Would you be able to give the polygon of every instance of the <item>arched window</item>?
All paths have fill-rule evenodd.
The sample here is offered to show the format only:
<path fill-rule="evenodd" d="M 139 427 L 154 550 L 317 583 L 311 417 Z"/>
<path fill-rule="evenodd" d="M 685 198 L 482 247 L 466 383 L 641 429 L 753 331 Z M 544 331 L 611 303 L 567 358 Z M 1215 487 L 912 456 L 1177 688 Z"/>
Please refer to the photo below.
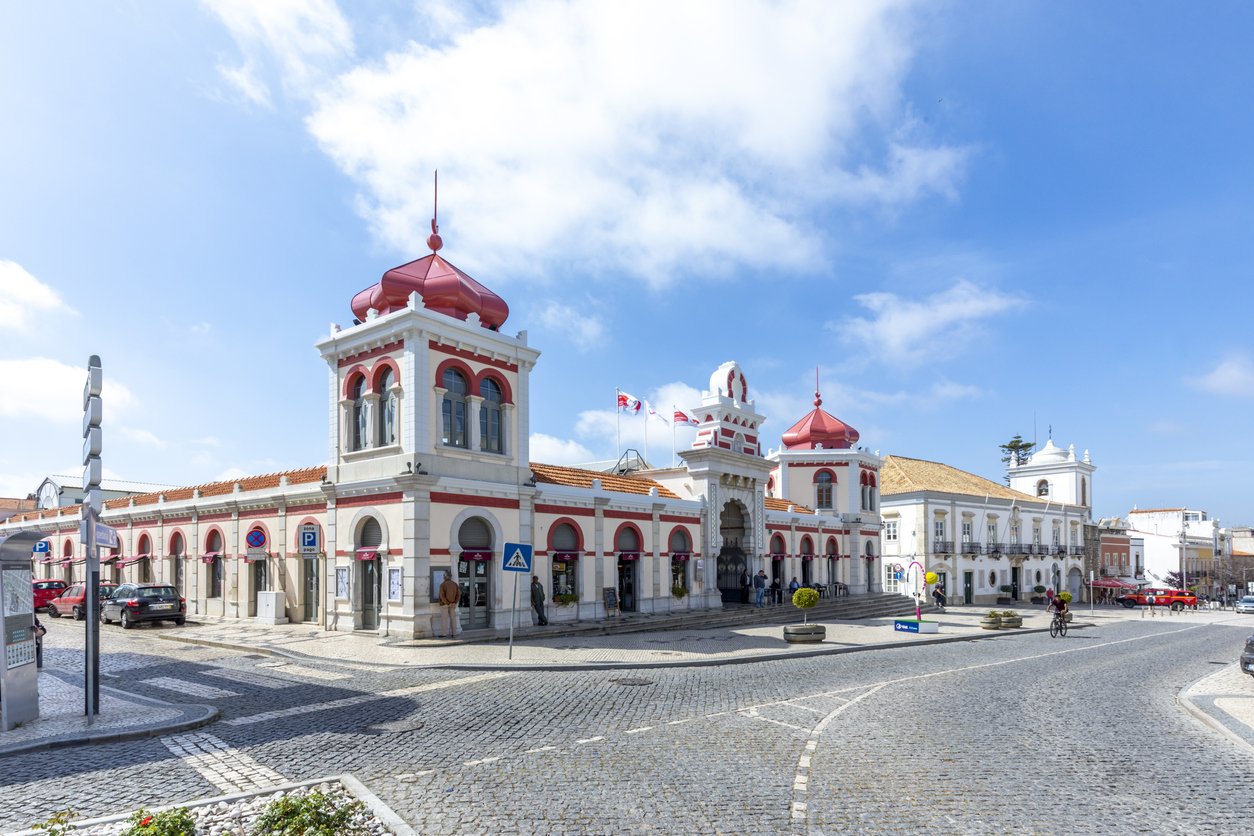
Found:
<path fill-rule="evenodd" d="M 493 551 L 493 545 L 492 530 L 486 521 L 478 516 L 464 520 L 458 531 L 458 545 L 465 551 L 480 552 Z"/>
<path fill-rule="evenodd" d="M 442 385 L 445 390 L 442 405 L 442 440 L 445 445 L 464 448 L 468 447 L 467 430 L 467 407 L 466 396 L 468 392 L 467 380 L 458 370 L 450 368 L 443 373 Z"/>
<path fill-rule="evenodd" d="M 366 519 L 362 524 L 358 538 L 357 546 L 360 548 L 376 548 L 382 544 L 382 529 L 380 524 L 375 518 L 371 517 Z"/>
<path fill-rule="evenodd" d="M 682 528 L 676 528 L 671 534 L 669 540 L 669 549 L 672 554 L 681 553 L 685 554 L 691 552 L 691 545 L 689 536 L 686 530 Z"/>
<path fill-rule="evenodd" d="M 639 536 L 633 528 L 625 526 L 618 531 L 615 538 L 615 548 L 617 552 L 635 553 L 641 551 L 641 544 Z"/>
<path fill-rule="evenodd" d="M 816 493 L 815 497 L 816 507 L 820 509 L 829 509 L 833 508 L 833 481 L 831 473 L 826 471 L 822 471 L 817 475 L 815 480 L 816 488 Z"/>
<path fill-rule="evenodd" d="M 776 556 L 781 557 L 786 555 L 786 547 L 785 542 L 782 536 L 778 534 L 772 536 L 770 543 L 771 544 L 770 549 L 772 556 Z"/>
<path fill-rule="evenodd" d="M 396 444 L 396 399 L 391 390 L 394 384 L 394 377 L 391 367 L 386 367 L 378 379 L 377 391 L 380 397 L 379 432 L 378 438 L 381 446 Z"/>
<path fill-rule="evenodd" d="M 1038 481 L 1036 488 L 1036 495 L 1039 497 L 1047 497 L 1050 493 L 1050 486 L 1048 481 L 1044 479 Z"/>
<path fill-rule="evenodd" d="M 216 531 L 210 532 L 206 542 L 206 550 L 208 578 L 207 593 L 207 598 L 218 598 L 222 596 L 225 564 L 222 556 L 223 542 L 220 532 Z"/>
<path fill-rule="evenodd" d="M 480 406 L 480 443 L 483 452 L 503 453 L 502 400 L 502 391 L 500 385 L 490 378 L 484 378 L 479 385 L 479 393 L 483 400 Z"/>
<path fill-rule="evenodd" d="M 352 412 L 352 429 L 351 450 L 360 450 L 365 448 L 368 438 L 367 411 L 365 397 L 366 384 L 364 376 L 358 376 L 354 382 L 351 390 Z"/>

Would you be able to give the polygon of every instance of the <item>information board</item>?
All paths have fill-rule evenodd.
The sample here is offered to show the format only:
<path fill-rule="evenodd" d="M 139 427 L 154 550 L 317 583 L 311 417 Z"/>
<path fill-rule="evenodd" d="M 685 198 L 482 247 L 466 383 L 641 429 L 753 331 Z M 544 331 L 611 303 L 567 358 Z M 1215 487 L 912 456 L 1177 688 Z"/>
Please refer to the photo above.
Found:
<path fill-rule="evenodd" d="M 615 587 L 605 587 L 603 590 L 603 596 L 604 604 L 607 614 L 618 610 L 619 606 L 617 596 L 617 591 Z"/>

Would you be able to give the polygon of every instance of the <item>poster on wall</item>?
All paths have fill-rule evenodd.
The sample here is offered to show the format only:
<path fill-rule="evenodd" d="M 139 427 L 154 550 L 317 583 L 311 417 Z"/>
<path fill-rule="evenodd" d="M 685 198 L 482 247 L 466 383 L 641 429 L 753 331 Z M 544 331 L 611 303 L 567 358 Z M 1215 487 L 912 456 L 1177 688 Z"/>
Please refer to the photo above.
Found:
<path fill-rule="evenodd" d="M 391 601 L 400 601 L 402 598 L 402 582 L 403 570 L 399 568 L 390 568 L 388 571 L 388 599 Z"/>
<path fill-rule="evenodd" d="M 439 602 L 439 589 L 444 580 L 449 574 L 450 570 L 446 567 L 431 568 L 430 602 Z"/>
<path fill-rule="evenodd" d="M 349 569 L 346 567 L 336 567 L 336 598 L 349 598 Z"/>

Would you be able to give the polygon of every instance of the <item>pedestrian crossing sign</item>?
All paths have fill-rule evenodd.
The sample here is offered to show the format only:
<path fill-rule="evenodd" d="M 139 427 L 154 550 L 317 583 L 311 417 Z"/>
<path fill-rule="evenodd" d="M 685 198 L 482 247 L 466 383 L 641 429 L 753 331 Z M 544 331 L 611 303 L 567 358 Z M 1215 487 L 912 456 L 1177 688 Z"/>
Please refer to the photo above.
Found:
<path fill-rule="evenodd" d="M 527 573 L 531 572 L 533 551 L 532 546 L 527 544 L 507 543 L 504 546 L 504 559 L 502 567 L 504 571 Z"/>

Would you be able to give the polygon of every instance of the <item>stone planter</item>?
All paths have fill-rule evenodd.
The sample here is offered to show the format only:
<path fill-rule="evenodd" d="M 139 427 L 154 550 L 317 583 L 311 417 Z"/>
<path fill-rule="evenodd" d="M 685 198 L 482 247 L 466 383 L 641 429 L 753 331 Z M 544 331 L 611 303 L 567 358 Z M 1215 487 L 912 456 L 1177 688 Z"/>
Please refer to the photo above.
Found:
<path fill-rule="evenodd" d="M 801 625 L 789 625 L 784 627 L 784 640 L 789 643 L 816 643 L 824 641 L 826 633 L 824 624 L 803 624 Z"/>
<path fill-rule="evenodd" d="M 1002 622 L 1001 618 L 991 618 L 985 617 L 980 619 L 980 625 L 983 629 L 990 630 L 996 630 L 1001 628 Z"/>
<path fill-rule="evenodd" d="M 1022 628 L 1022 617 L 1016 616 L 1018 617 L 1008 618 L 1003 616 L 1001 619 L 1001 628 Z"/>

